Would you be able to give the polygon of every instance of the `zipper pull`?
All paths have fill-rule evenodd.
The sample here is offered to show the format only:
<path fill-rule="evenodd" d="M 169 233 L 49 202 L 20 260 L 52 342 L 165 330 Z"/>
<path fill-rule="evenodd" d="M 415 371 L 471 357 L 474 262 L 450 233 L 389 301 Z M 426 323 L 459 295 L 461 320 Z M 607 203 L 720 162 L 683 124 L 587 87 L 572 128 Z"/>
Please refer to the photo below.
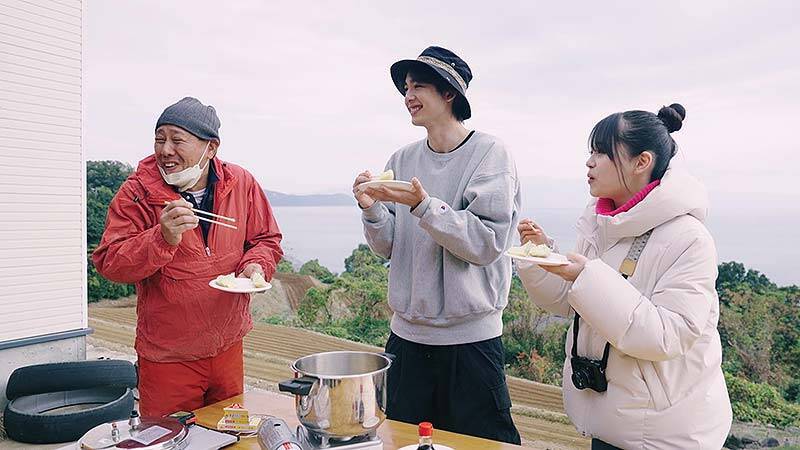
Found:
<path fill-rule="evenodd" d="M 205 249 L 207 256 L 211 257 L 211 252 L 209 247 L 207 246 L 206 245 Z"/>

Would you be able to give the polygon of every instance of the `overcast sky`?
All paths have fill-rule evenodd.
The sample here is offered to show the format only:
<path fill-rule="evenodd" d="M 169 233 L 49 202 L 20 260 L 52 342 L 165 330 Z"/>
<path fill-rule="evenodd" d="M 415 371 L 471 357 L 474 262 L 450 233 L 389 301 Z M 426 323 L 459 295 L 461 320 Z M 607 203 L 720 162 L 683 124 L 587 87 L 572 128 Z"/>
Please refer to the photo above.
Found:
<path fill-rule="evenodd" d="M 450 48 L 466 60 L 475 75 L 468 92 L 474 115 L 465 126 L 499 136 L 512 149 L 521 175 L 551 181 L 553 188 L 584 183 L 587 134 L 595 123 L 612 112 L 630 109 L 657 110 L 661 105 L 679 101 L 688 109 L 684 129 L 673 135 L 681 147 L 677 162 L 705 180 L 713 194 L 734 193 L 799 195 L 795 175 L 799 153 L 800 61 L 797 48 L 800 38 L 796 1 L 706 1 L 638 2 L 602 1 L 562 7 L 553 2 L 421 1 L 390 2 L 374 1 L 127 1 L 89 0 L 84 73 L 87 159 L 119 159 L 133 164 L 152 152 L 153 126 L 163 108 L 188 94 L 216 107 L 222 123 L 220 157 L 247 167 L 267 189 L 293 193 L 348 192 L 354 176 L 363 169 L 380 170 L 396 148 L 424 136 L 424 129 L 412 126 L 402 98 L 389 80 L 389 66 L 396 60 L 415 57 L 431 43 Z"/>

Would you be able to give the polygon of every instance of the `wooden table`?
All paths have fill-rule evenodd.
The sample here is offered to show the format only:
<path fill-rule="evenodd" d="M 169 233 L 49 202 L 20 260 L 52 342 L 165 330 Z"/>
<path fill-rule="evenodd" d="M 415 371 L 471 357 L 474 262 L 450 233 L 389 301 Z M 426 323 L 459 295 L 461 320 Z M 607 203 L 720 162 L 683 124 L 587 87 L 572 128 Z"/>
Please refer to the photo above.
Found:
<path fill-rule="evenodd" d="M 265 391 L 248 391 L 243 394 L 194 411 L 200 425 L 210 428 L 215 428 L 217 423 L 223 414 L 223 408 L 233 403 L 238 403 L 244 406 L 252 414 L 267 414 L 282 418 L 294 429 L 299 423 L 296 414 L 294 398 L 286 395 Z M 508 450 L 524 448 L 519 446 L 438 430 L 434 430 L 434 443 L 440 443 L 448 446 L 456 450 Z M 386 420 L 378 429 L 378 433 L 384 443 L 384 450 L 394 450 L 410 444 L 416 444 L 418 440 L 418 426 L 390 420 Z M 227 448 L 261 450 L 256 438 L 247 438 Z"/>

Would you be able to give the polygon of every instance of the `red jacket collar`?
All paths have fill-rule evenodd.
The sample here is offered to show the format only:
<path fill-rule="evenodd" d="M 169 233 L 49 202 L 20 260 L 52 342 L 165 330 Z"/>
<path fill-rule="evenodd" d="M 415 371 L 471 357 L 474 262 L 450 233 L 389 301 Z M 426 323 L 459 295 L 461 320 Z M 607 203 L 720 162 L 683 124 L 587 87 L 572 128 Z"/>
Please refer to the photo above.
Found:
<path fill-rule="evenodd" d="M 179 197 L 174 188 L 166 183 L 159 172 L 155 156 L 151 155 L 139 162 L 137 169 L 132 177 L 138 180 L 145 192 L 147 202 L 151 204 L 162 204 L 166 201 L 172 201 Z M 226 163 L 217 158 L 211 160 L 218 179 L 215 186 L 215 197 L 220 197 L 226 195 L 236 182 L 236 179 L 228 168 Z"/>

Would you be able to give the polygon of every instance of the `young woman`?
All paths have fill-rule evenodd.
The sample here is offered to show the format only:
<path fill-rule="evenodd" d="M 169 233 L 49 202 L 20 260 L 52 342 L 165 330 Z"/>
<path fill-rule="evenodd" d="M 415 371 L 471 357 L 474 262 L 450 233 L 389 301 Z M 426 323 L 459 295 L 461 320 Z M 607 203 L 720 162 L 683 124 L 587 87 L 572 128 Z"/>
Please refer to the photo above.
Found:
<path fill-rule="evenodd" d="M 717 273 L 715 243 L 703 223 L 709 202 L 701 182 L 668 164 L 678 148 L 670 133 L 680 129 L 686 112 L 680 104 L 674 104 L 657 112 L 631 111 L 609 115 L 595 126 L 589 138 L 588 181 L 593 199 L 576 225 L 579 233 L 575 254 L 569 254 L 570 265 L 545 267 L 522 262 L 517 269 L 531 300 L 547 310 L 565 317 L 573 314 L 573 325 L 567 336 L 563 386 L 564 404 L 569 417 L 583 435 L 592 437 L 592 449 L 721 449 L 731 426 L 732 411 L 721 367 L 721 345 L 717 328 L 719 308 L 715 284 Z M 555 246 L 540 226 L 526 218 L 518 226 L 521 241 Z"/>

